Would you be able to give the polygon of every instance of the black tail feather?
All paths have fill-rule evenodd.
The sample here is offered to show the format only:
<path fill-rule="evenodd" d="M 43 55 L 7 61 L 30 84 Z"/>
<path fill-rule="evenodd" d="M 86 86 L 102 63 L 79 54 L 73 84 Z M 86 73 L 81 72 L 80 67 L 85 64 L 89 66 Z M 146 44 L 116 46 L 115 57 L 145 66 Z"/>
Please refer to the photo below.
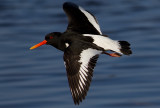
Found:
<path fill-rule="evenodd" d="M 133 54 L 132 53 L 130 46 L 130 43 L 129 43 L 126 41 L 119 41 L 119 43 L 121 47 L 120 51 L 124 54 L 127 55 Z"/>

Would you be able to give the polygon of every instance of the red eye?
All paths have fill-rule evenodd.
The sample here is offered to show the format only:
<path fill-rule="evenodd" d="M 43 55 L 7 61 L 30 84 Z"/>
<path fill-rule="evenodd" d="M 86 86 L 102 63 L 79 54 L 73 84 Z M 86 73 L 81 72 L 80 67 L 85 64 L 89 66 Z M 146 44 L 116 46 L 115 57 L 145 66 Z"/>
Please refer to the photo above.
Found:
<path fill-rule="evenodd" d="M 48 37 L 51 39 L 53 39 L 53 36 Z"/>

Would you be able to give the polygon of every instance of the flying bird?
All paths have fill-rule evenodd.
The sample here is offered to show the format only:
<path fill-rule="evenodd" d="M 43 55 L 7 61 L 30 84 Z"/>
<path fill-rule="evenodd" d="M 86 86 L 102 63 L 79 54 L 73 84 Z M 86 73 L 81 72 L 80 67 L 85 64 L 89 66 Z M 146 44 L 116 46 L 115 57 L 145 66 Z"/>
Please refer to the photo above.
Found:
<path fill-rule="evenodd" d="M 97 20 L 96 20 L 95 16 L 81 7 L 71 2 L 66 2 L 63 4 L 63 8 L 68 18 L 68 26 L 65 32 L 62 33 L 58 32 L 53 32 L 46 35 L 44 40 L 38 44 L 30 48 L 31 50 L 45 44 L 50 45 L 64 52 L 64 57 L 63 55 L 64 63 L 66 68 L 68 80 L 69 85 L 72 97 L 75 104 L 78 104 L 84 100 L 90 85 L 92 79 L 93 73 L 93 71 L 100 54 L 104 54 L 108 55 L 112 57 L 119 57 L 123 55 L 128 55 L 132 54 L 132 52 L 130 48 L 130 44 L 126 41 L 121 41 L 113 40 L 106 35 L 103 35 L 100 29 L 100 27 Z M 110 53 L 106 52 L 108 51 L 112 51 Z"/>

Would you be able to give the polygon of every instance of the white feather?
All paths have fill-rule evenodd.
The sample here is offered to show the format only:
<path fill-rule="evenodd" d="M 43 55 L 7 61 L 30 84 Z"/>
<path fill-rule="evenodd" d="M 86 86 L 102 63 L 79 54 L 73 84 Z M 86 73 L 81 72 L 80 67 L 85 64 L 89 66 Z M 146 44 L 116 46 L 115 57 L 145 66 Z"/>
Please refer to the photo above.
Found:
<path fill-rule="evenodd" d="M 87 67 L 88 64 L 90 59 L 94 56 L 98 54 L 102 54 L 100 53 L 103 52 L 95 49 L 89 48 L 87 49 L 82 51 L 80 55 L 80 58 L 79 62 L 83 64 L 80 65 Z"/>
<path fill-rule="evenodd" d="M 83 12 L 85 16 L 86 16 L 88 20 L 95 28 L 95 30 L 96 28 L 101 35 L 102 33 L 99 26 L 98 21 L 96 21 L 96 20 L 90 13 L 86 11 L 81 7 L 78 8 L 82 11 L 80 12 Z"/>
<path fill-rule="evenodd" d="M 81 75 L 80 76 L 81 81 L 80 79 L 79 82 L 79 83 L 82 82 L 85 86 L 85 83 Z M 82 86 L 82 88 L 83 88 L 83 87 Z"/>
<path fill-rule="evenodd" d="M 88 70 L 83 66 L 81 66 L 80 69 L 82 70 L 84 71 L 82 71 L 85 76 L 87 76 L 86 72 L 88 72 Z"/>
<path fill-rule="evenodd" d="M 80 74 L 81 75 L 83 79 L 80 80 L 83 80 L 87 81 L 87 80 L 82 71 L 81 69 Z"/>
<path fill-rule="evenodd" d="M 99 50 L 88 48 L 90 49 L 83 50 L 80 55 L 80 60 L 78 62 L 82 63 L 81 64 L 79 72 L 80 72 L 80 78 L 79 83 L 82 89 L 83 88 L 84 90 L 83 83 L 85 86 L 85 81 L 84 80 L 88 81 L 87 80 L 86 78 L 87 76 L 86 72 L 87 72 L 89 71 L 85 68 L 88 66 L 89 62 L 90 59 L 94 56 L 98 54 L 101 54 L 102 51 L 97 51 Z"/>
<path fill-rule="evenodd" d="M 93 38 L 94 42 L 93 43 L 100 47 L 104 48 L 106 50 L 111 50 L 116 52 L 122 54 L 120 50 L 121 48 L 119 42 L 115 40 L 113 40 L 108 37 L 107 37 L 100 35 L 87 34 L 83 34 L 83 36 L 88 36 Z"/>
<path fill-rule="evenodd" d="M 79 85 L 79 89 L 82 94 L 82 91 Z"/>
<path fill-rule="evenodd" d="M 79 83 L 82 89 L 84 89 L 81 81 L 79 81 Z"/>

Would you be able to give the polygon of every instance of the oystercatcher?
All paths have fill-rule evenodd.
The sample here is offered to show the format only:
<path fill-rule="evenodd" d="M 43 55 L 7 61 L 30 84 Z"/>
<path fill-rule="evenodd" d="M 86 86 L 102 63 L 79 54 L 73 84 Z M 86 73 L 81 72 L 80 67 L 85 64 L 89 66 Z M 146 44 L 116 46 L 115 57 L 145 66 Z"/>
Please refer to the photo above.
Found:
<path fill-rule="evenodd" d="M 71 94 L 73 98 L 75 104 L 79 104 L 84 99 L 87 94 L 92 79 L 94 67 L 95 67 L 97 60 L 100 54 L 105 54 L 114 57 L 120 57 L 122 54 L 127 55 L 133 54 L 130 48 L 130 44 L 126 41 L 119 41 L 110 39 L 107 35 L 103 35 L 100 29 L 98 22 L 94 16 L 94 15 L 73 3 L 69 2 L 65 2 L 63 5 L 63 8 L 68 18 L 69 23 L 66 31 L 62 33 L 58 32 L 54 32 L 50 33 L 45 36 L 45 40 L 34 46 L 30 48 L 31 50 L 45 44 L 50 45 L 64 52 L 64 63 L 66 68 L 68 80 L 70 88 Z M 108 53 L 105 51 L 111 51 L 114 53 Z"/>

